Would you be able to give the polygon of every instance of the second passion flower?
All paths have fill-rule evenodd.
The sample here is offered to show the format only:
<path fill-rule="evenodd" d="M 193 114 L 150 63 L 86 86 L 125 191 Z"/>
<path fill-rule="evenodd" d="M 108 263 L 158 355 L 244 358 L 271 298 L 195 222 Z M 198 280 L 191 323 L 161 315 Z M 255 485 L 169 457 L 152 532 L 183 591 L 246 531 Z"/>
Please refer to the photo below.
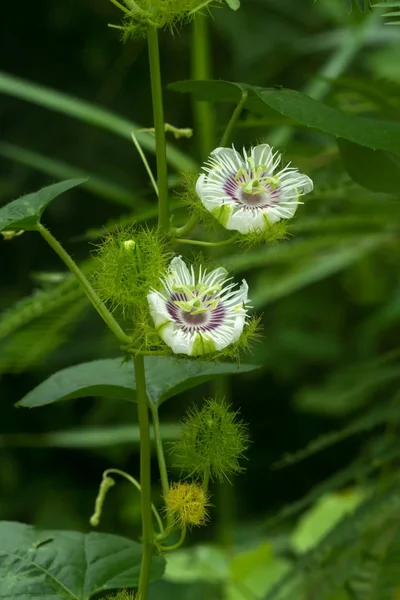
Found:
<path fill-rule="evenodd" d="M 313 190 L 313 183 L 310 178 L 289 165 L 281 168 L 281 155 L 273 150 L 267 143 L 250 148 L 249 152 L 244 151 L 242 155 L 234 148 L 218 148 L 213 151 L 203 167 L 203 171 L 196 184 L 196 191 L 203 205 L 226 229 L 238 231 L 243 234 L 264 230 L 280 220 L 292 218 L 300 202 L 299 198 Z"/>
<path fill-rule="evenodd" d="M 160 336 L 174 353 L 197 356 L 219 351 L 238 341 L 243 331 L 247 319 L 248 289 L 246 281 L 239 287 L 231 281 L 226 270 L 221 267 L 208 271 L 200 266 L 196 272 L 193 266 L 189 269 L 181 257 L 175 257 L 170 263 L 167 276 L 161 280 L 161 290 L 153 290 L 147 297 L 152 318 Z"/>

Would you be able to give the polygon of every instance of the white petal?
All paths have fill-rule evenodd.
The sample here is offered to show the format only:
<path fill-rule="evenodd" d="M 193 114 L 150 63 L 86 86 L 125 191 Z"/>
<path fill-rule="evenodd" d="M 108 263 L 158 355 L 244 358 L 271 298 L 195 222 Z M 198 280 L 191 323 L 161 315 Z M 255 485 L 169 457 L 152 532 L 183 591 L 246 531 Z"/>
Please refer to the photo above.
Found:
<path fill-rule="evenodd" d="M 245 234 L 257 230 L 264 230 L 266 225 L 262 210 L 257 210 L 239 209 L 232 214 L 226 226 L 227 229 L 239 231 L 240 233 Z"/>
<path fill-rule="evenodd" d="M 160 334 L 164 342 L 172 349 L 174 353 L 181 354 L 190 355 L 193 346 L 194 336 L 190 334 L 184 333 L 180 327 L 176 324 L 171 322 L 164 327 L 160 332 Z"/>
<path fill-rule="evenodd" d="M 245 323 L 246 318 L 246 314 L 239 314 L 236 319 L 234 324 L 234 328 L 232 334 L 232 343 L 236 342 L 240 337 L 243 331 Z"/>
<path fill-rule="evenodd" d="M 226 163 L 230 163 L 236 166 L 238 170 L 242 165 L 244 161 L 240 153 L 236 151 L 234 147 L 231 148 L 219 147 L 212 151 L 210 155 L 215 162 L 219 163 L 221 162 Z"/>
<path fill-rule="evenodd" d="M 216 269 L 215 269 L 204 278 L 204 282 L 205 284 L 210 286 L 215 285 L 222 285 L 225 280 L 227 279 L 228 272 L 225 268 L 221 267 L 220 267 Z"/>
<path fill-rule="evenodd" d="M 197 180 L 196 185 L 196 192 L 200 199 L 203 199 L 204 194 L 206 189 L 205 178 L 206 178 L 205 173 L 201 174 Z"/>
<path fill-rule="evenodd" d="M 174 279 L 176 284 L 186 285 L 190 285 L 192 281 L 191 275 L 185 263 L 180 256 L 178 256 L 173 258 L 169 266 L 169 270 L 171 275 Z"/>
<path fill-rule="evenodd" d="M 238 291 L 237 298 L 237 303 L 241 302 L 245 305 L 248 301 L 248 286 L 247 282 L 244 278 L 242 281 L 242 285 L 240 287 Z"/>
<path fill-rule="evenodd" d="M 304 175 L 302 175 L 302 181 L 297 185 L 298 189 L 301 190 L 302 195 L 303 194 L 307 194 L 313 191 L 314 185 L 313 187 L 313 182 L 308 176 Z"/>
<path fill-rule="evenodd" d="M 274 224 L 282 219 L 289 219 L 293 217 L 299 204 L 300 203 L 294 202 L 287 205 L 284 203 L 266 208 L 262 211 L 265 213 L 270 224 Z"/>
<path fill-rule="evenodd" d="M 298 173 L 297 171 L 293 172 L 289 171 L 283 171 L 277 174 L 281 181 L 282 196 L 288 196 L 303 195 L 308 193 L 313 190 L 313 183 L 311 179 L 306 175 Z M 292 189 L 292 194 L 286 193 Z"/>
<path fill-rule="evenodd" d="M 267 144 L 262 144 L 252 148 L 251 154 L 254 159 L 256 165 L 266 165 L 268 168 L 268 174 L 272 174 L 274 170 L 280 161 L 280 157 L 279 153 L 274 153 L 272 148 Z"/>
<path fill-rule="evenodd" d="M 166 304 L 164 299 L 156 292 L 151 292 L 147 297 L 149 305 L 151 315 L 153 319 L 155 326 L 157 327 L 171 319 L 171 318 L 166 308 Z"/>

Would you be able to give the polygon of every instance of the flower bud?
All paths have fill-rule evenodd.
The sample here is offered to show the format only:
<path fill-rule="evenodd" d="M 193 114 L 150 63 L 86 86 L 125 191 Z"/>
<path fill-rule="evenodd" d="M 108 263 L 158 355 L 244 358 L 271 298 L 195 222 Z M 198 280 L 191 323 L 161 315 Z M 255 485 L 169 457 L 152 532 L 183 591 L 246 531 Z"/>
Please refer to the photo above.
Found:
<path fill-rule="evenodd" d="M 93 527 L 97 527 L 99 525 L 103 507 L 106 496 L 110 488 L 115 485 L 115 480 L 107 476 L 103 477 L 96 500 L 95 505 L 95 511 L 90 519 L 90 523 Z"/>
<path fill-rule="evenodd" d="M 222 0 L 123 0 L 126 7 L 120 6 L 125 16 L 122 26 L 112 26 L 123 30 L 124 38 L 126 39 L 132 36 L 139 37 L 145 36 L 147 27 L 150 26 L 157 28 L 169 27 L 172 29 L 181 23 L 189 21 L 194 17 L 195 13 L 206 8 L 210 5 L 220 3 Z"/>
<path fill-rule="evenodd" d="M 229 406 L 222 400 L 208 399 L 202 408 L 193 407 L 189 412 L 184 422 L 180 437 L 172 445 L 175 466 L 179 467 L 185 473 L 189 476 L 203 479 L 214 478 L 220 480 L 228 479 L 230 475 L 240 473 L 243 469 L 238 462 L 243 455 L 249 444 L 249 439 L 247 427 L 243 422 L 237 420 L 237 412 L 229 410 Z"/>
<path fill-rule="evenodd" d="M 118 231 L 105 237 L 98 247 L 95 256 L 96 267 L 93 276 L 95 288 L 102 300 L 110 305 L 113 310 L 120 309 L 125 316 L 131 317 L 137 308 L 144 305 L 147 309 L 146 296 L 151 288 L 159 283 L 159 278 L 165 273 L 166 265 L 169 255 L 165 251 L 165 245 L 156 232 L 143 228 L 136 230 L 132 228 Z"/>
<path fill-rule="evenodd" d="M 164 498 L 167 513 L 171 515 L 175 522 L 180 528 L 198 526 L 204 525 L 208 521 L 207 506 L 209 506 L 209 498 L 207 492 L 199 485 L 195 483 L 174 482 L 171 486 Z"/>

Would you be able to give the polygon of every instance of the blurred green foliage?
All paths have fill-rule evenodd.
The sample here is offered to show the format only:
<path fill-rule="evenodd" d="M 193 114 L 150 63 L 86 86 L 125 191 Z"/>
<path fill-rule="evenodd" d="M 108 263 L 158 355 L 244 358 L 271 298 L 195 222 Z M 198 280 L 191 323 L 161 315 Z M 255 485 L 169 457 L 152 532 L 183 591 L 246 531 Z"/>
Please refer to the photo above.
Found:
<path fill-rule="evenodd" d="M 332 136 L 275 112 L 245 110 L 235 132 L 236 146 L 271 139 L 299 169 L 314 179 L 315 189 L 290 226 L 288 240 L 275 247 L 261 247 L 251 251 L 216 249 L 212 257 L 249 280 L 252 304 L 263 316 L 263 339 L 244 360 L 261 368 L 225 384 L 224 393 L 249 424 L 252 441 L 246 473 L 235 480 L 233 488 L 214 486 L 212 525 L 192 537 L 193 546 L 170 555 L 165 578 L 152 586 L 153 600 L 279 598 L 324 600 L 396 600 L 400 591 L 398 517 L 400 490 L 396 476 L 400 460 L 398 379 L 400 375 L 398 345 L 400 309 L 398 156 L 336 142 Z M 128 136 L 130 128 L 152 124 L 145 42 L 121 44 L 117 33 L 105 27 L 116 18 L 112 3 L 85 0 L 75 4 L 23 0 L 2 6 L 0 72 L 0 200 L 1 204 L 62 178 L 92 175 L 85 189 L 75 189 L 53 203 L 45 212 L 45 223 L 89 272 L 89 254 L 99 231 L 138 218 L 156 218 L 155 201 L 143 167 Z M 138 473 L 138 440 L 134 405 L 100 397 L 71 400 L 32 411 L 13 407 L 30 390 L 59 369 L 90 360 L 119 357 L 120 350 L 64 268 L 37 235 L 26 233 L 10 241 L 0 240 L 0 400 L 0 520 L 19 520 L 46 528 L 88 530 L 101 472 L 110 465 Z M 382 120 L 398 125 L 400 113 L 400 28 L 385 26 L 393 20 L 384 8 L 367 10 L 367 2 L 338 0 L 246 0 L 238 12 L 218 7 L 209 21 L 214 78 L 265 87 L 278 86 L 299 90 L 348 115 Z M 127 484 L 121 483 L 109 494 L 100 530 L 133 537 L 140 529 L 139 499 Z M 167 32 L 160 37 L 164 84 L 190 79 L 193 26 L 189 25 L 172 38 Z M 197 134 L 190 140 L 171 140 L 169 154 L 171 193 L 179 190 L 179 172 L 194 170 L 203 158 Z M 187 405 L 213 393 L 213 385 L 205 384 L 166 402 L 161 411 L 167 441 L 173 437 Z M 165 90 L 166 121 L 180 127 L 193 126 L 193 101 L 189 96 Z M 215 146 L 232 111 L 232 104 L 217 103 Z M 153 166 L 152 137 L 141 139 Z M 160 487 L 154 462 L 155 499 Z M 284 574 L 285 586 L 272 588 Z M 273 468 L 282 456 L 285 468 Z"/>

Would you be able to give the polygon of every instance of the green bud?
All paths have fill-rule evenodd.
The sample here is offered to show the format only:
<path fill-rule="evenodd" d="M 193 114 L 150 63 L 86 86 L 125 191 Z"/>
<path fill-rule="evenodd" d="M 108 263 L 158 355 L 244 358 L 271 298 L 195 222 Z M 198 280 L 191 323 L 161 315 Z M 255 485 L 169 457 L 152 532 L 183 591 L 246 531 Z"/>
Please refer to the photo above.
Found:
<path fill-rule="evenodd" d="M 105 237 L 99 245 L 95 254 L 96 267 L 93 274 L 93 284 L 101 299 L 109 305 L 112 310 L 121 310 L 124 316 L 131 318 L 142 308 L 147 308 L 147 302 L 146 297 L 151 288 L 159 286 L 159 278 L 165 276 L 166 270 L 170 255 L 166 249 L 165 241 L 154 231 L 144 228 L 130 229 L 118 231 Z"/>
<path fill-rule="evenodd" d="M 93 527 L 97 527 L 99 525 L 103 507 L 106 496 L 110 488 L 115 485 L 115 481 L 110 477 L 106 476 L 107 477 L 103 477 L 96 500 L 95 505 L 95 511 L 90 519 L 90 523 Z"/>
<path fill-rule="evenodd" d="M 221 481 L 227 479 L 234 474 L 240 473 L 243 469 L 239 462 L 249 444 L 249 439 L 247 427 L 243 422 L 237 419 L 238 413 L 229 409 L 228 405 L 222 400 L 208 399 L 202 408 L 193 407 L 188 413 L 184 421 L 181 435 L 172 446 L 175 465 L 183 471 L 187 476 L 208 480 L 208 478 L 217 479 Z"/>
<path fill-rule="evenodd" d="M 190 20 L 194 17 L 195 13 L 208 7 L 212 4 L 219 4 L 223 0 L 123 0 L 124 4 L 111 0 L 115 4 L 124 12 L 124 18 L 122 26 L 112 26 L 122 30 L 124 39 L 131 37 L 141 37 L 145 35 L 148 26 L 159 28 L 170 27 L 172 31 L 178 24 L 186 22 Z M 178 130 L 172 127 L 170 130 L 176 135 L 189 137 L 191 134 L 191 130 Z"/>
<path fill-rule="evenodd" d="M 16 237 L 22 235 L 24 232 L 24 230 L 2 230 L 4 231 L 0 232 L 3 237 L 5 241 L 11 240 Z"/>

